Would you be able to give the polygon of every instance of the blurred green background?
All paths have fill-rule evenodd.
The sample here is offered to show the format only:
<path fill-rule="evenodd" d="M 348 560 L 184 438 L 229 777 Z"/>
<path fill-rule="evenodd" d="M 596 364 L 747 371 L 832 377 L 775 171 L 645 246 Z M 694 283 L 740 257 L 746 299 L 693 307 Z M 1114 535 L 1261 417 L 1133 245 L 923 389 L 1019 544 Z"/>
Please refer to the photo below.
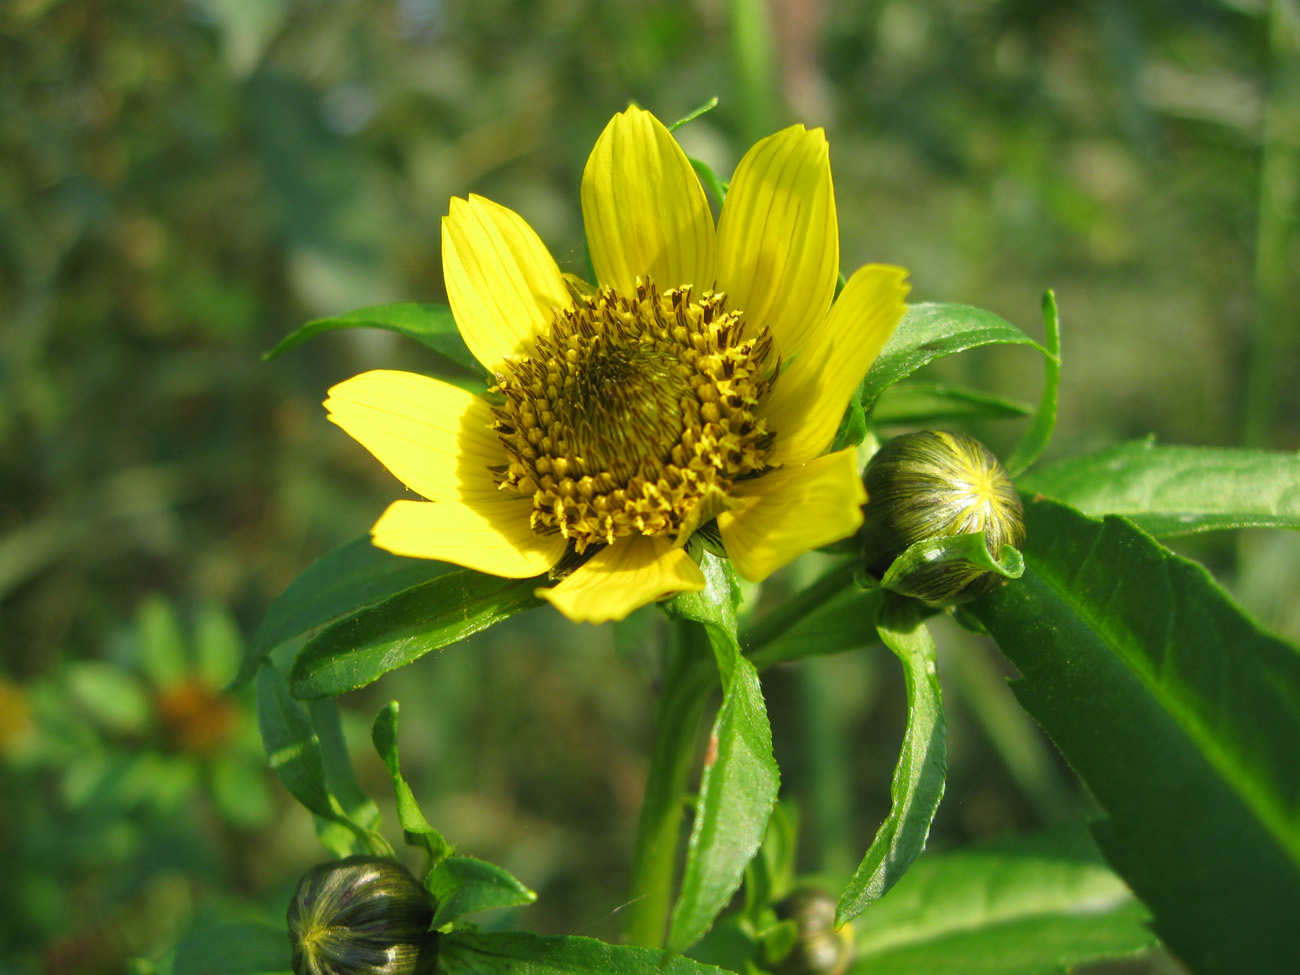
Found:
<path fill-rule="evenodd" d="M 586 153 L 610 116 L 634 100 L 669 122 L 716 94 L 720 107 L 678 132 L 684 146 L 725 175 L 753 140 L 795 120 L 828 129 L 846 269 L 881 260 L 911 269 L 915 299 L 975 303 L 1040 336 L 1039 296 L 1052 286 L 1062 309 L 1066 363 L 1054 457 L 1148 433 L 1168 442 L 1300 448 L 1296 203 L 1300 178 L 1300 21 L 1294 0 L 956 0 L 949 2 L 802 0 L 6 0 L 0 7 L 0 789 L 0 973 L 125 973 L 128 956 L 156 956 L 196 922 L 280 917 L 298 872 L 323 857 L 308 820 L 265 769 L 248 698 L 219 693 L 268 602 L 314 558 L 365 532 L 398 488 L 319 408 L 327 386 L 369 367 L 438 370 L 434 354 L 383 332 L 334 333 L 267 364 L 260 355 L 303 321 L 389 300 L 443 300 L 438 227 L 449 197 L 477 191 L 524 214 L 569 271 L 586 264 L 577 188 Z M 501 862 L 542 897 L 507 923 L 615 939 L 648 740 L 654 618 L 644 613 L 623 629 L 575 627 L 540 609 L 341 700 L 363 785 L 388 804 L 385 774 L 366 744 L 369 721 L 388 698 L 403 701 L 402 757 L 424 807 L 462 851 Z M 851 870 L 883 813 L 905 705 L 896 668 L 878 649 L 810 663 L 766 680 L 787 790 L 803 808 L 808 869 Z M 951 627 L 939 633 L 950 712 L 951 778 L 931 843 L 936 849 L 1076 816 L 1087 806 L 1063 767 L 1010 700 L 997 654 Z M 1300 635 L 1300 553 L 1291 535 L 1259 533 L 1186 542 L 1273 629 Z M 1030 352 L 1006 351 L 945 361 L 933 374 L 1034 401 L 1042 369 Z M 1020 430 L 1014 425 L 971 430 L 1004 452 Z M 810 559 L 775 584 L 792 587 L 817 569 Z"/>

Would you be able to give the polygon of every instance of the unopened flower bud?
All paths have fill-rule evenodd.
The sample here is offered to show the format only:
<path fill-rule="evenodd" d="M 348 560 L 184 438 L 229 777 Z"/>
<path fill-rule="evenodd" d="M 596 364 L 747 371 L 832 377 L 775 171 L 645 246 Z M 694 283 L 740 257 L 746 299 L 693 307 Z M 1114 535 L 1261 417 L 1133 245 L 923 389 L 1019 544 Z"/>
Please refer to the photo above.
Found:
<path fill-rule="evenodd" d="M 868 498 L 860 534 L 865 565 L 871 574 L 882 579 L 896 558 L 917 542 L 984 531 L 988 555 L 997 560 L 1005 544 L 1020 548 L 1025 536 L 1023 507 L 1006 471 L 982 443 L 967 435 L 928 430 L 901 435 L 887 442 L 869 462 L 864 477 Z M 955 558 L 911 565 L 892 588 L 933 605 L 948 605 L 967 601 L 988 593 L 1003 577 L 986 566 L 966 559 Z"/>
<path fill-rule="evenodd" d="M 842 975 L 852 960 L 854 953 L 851 926 L 845 925 L 837 931 L 834 925 L 836 906 L 834 899 L 824 891 L 808 887 L 798 889 L 774 905 L 778 919 L 794 921 L 797 931 L 796 940 L 789 952 L 773 966 L 777 975 Z"/>

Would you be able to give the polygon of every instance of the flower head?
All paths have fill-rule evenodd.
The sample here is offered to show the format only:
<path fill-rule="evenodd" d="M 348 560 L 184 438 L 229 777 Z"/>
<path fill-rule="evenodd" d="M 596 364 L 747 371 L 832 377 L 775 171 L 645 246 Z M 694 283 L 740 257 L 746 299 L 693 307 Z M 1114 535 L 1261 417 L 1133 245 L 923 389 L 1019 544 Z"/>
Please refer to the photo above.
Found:
<path fill-rule="evenodd" d="M 645 602 L 704 587 L 703 575 L 685 545 L 698 528 L 711 529 L 742 576 L 759 581 L 803 552 L 853 534 L 860 524 L 864 493 L 852 449 L 827 454 L 849 398 L 903 314 L 904 271 L 872 264 L 856 271 L 832 306 L 839 265 L 838 233 L 827 146 L 822 131 L 793 126 L 755 144 L 736 169 L 717 227 L 693 167 L 666 128 L 648 112 L 631 108 L 611 120 L 591 153 L 582 180 L 582 205 L 596 288 L 567 280 L 536 234 L 516 213 L 480 197 L 453 200 L 443 224 L 443 266 L 449 302 L 465 344 L 497 380 L 486 399 L 432 378 L 395 371 L 369 372 L 333 387 L 326 405 L 333 419 L 426 501 L 396 500 L 372 529 L 374 544 L 398 554 L 444 560 L 497 575 L 524 579 L 547 571 L 560 582 L 538 592 L 573 620 L 619 619 Z"/>

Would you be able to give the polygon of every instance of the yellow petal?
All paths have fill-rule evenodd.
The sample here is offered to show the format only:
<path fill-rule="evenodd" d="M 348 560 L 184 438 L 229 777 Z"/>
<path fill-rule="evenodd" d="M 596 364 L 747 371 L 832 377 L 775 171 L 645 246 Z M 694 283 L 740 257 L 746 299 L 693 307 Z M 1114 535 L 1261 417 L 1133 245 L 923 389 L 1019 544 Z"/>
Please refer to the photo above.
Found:
<path fill-rule="evenodd" d="M 533 504 L 524 497 L 512 502 L 480 505 L 448 501 L 397 501 L 390 505 L 372 529 L 372 541 L 377 546 L 398 555 L 446 561 L 490 574 L 511 578 L 527 578 L 547 571 L 563 554 L 566 542 L 560 535 L 540 536 L 528 526 Z"/>
<path fill-rule="evenodd" d="M 638 277 L 650 277 L 661 290 L 692 284 L 697 294 L 713 286 L 715 234 L 712 216 L 702 186 L 681 148 L 666 128 L 650 113 L 632 106 L 611 120 L 595 144 L 582 177 L 581 200 L 590 254 L 598 282 L 630 295 Z"/>
<path fill-rule="evenodd" d="M 331 420 L 357 440 L 410 489 L 431 500 L 476 500 L 496 504 L 513 497 L 498 490 L 488 468 L 506 462 L 505 451 L 492 429 L 493 418 L 487 403 L 479 397 L 437 379 L 399 371 L 375 370 L 354 377 L 331 388 L 325 404 Z"/>
<path fill-rule="evenodd" d="M 813 330 L 802 353 L 781 375 L 761 411 L 777 435 L 769 461 L 774 464 L 799 464 L 823 453 L 831 444 L 844 411 L 886 341 L 893 334 L 905 311 L 904 299 L 909 290 L 904 269 L 882 265 L 867 265 L 852 275 L 823 323 Z"/>
<path fill-rule="evenodd" d="M 740 575 L 751 581 L 760 581 L 807 551 L 851 535 L 862 523 L 861 505 L 867 500 L 856 465 L 856 451 L 848 449 L 818 458 L 800 466 L 778 470 L 738 486 L 736 494 L 744 493 L 736 507 L 717 516 L 725 549 Z"/>
<path fill-rule="evenodd" d="M 810 131 L 795 125 L 757 143 L 737 165 L 722 211 L 718 227 L 717 288 L 729 295 L 729 308 L 742 310 L 751 328 L 770 327 L 780 354 L 788 359 L 800 350 L 831 304 L 838 275 L 839 254 L 837 220 L 826 139 L 821 129 Z"/>
<path fill-rule="evenodd" d="M 698 591 L 704 587 L 705 580 L 698 566 L 683 549 L 676 548 L 665 538 L 637 535 L 619 540 L 602 550 L 553 588 L 537 590 L 537 595 L 548 600 L 567 617 L 576 622 L 598 623 L 622 619 L 642 605 L 681 592 Z"/>
<path fill-rule="evenodd" d="M 533 338 L 553 321 L 555 308 L 569 308 L 573 302 L 558 267 L 540 239 L 527 223 L 511 210 L 475 195 L 466 200 L 452 198 L 449 213 L 442 222 L 443 269 L 448 300 L 462 336 L 473 355 L 489 370 L 496 372 L 505 356 L 527 351 Z"/>

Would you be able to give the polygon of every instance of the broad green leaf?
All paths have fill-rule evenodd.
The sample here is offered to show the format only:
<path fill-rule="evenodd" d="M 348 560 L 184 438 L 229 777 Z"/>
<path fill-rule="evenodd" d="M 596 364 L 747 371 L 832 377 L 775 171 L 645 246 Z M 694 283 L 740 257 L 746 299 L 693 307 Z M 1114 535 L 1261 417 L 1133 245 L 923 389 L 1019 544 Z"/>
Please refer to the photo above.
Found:
<path fill-rule="evenodd" d="M 1050 289 L 1045 293 L 1042 303 L 1047 342 L 1044 365 L 1045 371 L 1044 388 L 1032 421 L 1013 451 L 1005 467 L 1013 479 L 1026 471 L 1041 454 L 1049 442 L 1055 426 L 1057 411 L 1057 400 L 1061 375 L 1059 318 L 1054 293 Z"/>
<path fill-rule="evenodd" d="M 944 789 L 946 772 L 946 743 L 945 720 L 936 668 L 935 646 L 915 605 L 900 599 L 887 599 L 881 606 L 876 626 L 882 640 L 899 658 L 904 668 L 908 701 L 907 726 L 891 786 L 891 809 L 852 879 L 840 895 L 836 913 L 837 926 L 860 915 L 897 882 L 924 848 L 928 833 Z"/>
<path fill-rule="evenodd" d="M 669 960 L 661 950 L 614 945 L 584 937 L 548 937 L 522 932 L 487 933 L 470 930 L 454 930 L 441 937 L 439 945 L 439 970 L 447 975 L 723 975 L 720 969 L 678 956 Z"/>
<path fill-rule="evenodd" d="M 454 850 L 437 829 L 430 825 L 420 808 L 409 785 L 401 774 L 397 738 L 399 703 L 395 700 L 389 702 L 378 714 L 372 727 L 372 741 L 391 778 L 395 793 L 398 818 L 409 844 L 423 847 L 428 855 L 427 869 L 432 870 Z"/>
<path fill-rule="evenodd" d="M 1300 906 L 1300 658 L 1297 648 L 1259 630 L 1201 566 L 1173 554 L 1119 517 L 1098 522 L 1050 501 L 1027 504 L 1026 574 L 969 607 L 1024 677 L 1012 685 L 1022 705 L 1043 726 L 1107 814 L 1093 829 L 1108 860 L 1152 910 L 1161 939 L 1198 973 L 1282 972 L 1300 970 L 1300 942 L 1293 933 Z"/>
<path fill-rule="evenodd" d="M 386 841 L 363 825 L 350 819 L 340 801 L 331 793 L 318 733 L 302 706 L 290 696 L 285 680 L 275 667 L 268 664 L 258 674 L 258 717 L 263 743 L 271 765 L 287 789 L 298 801 L 318 818 L 318 834 L 335 856 L 343 857 L 356 852 L 372 852 L 391 856 L 392 852 Z M 328 829 L 330 823 L 343 825 L 356 842 Z"/>
<path fill-rule="evenodd" d="M 243 664 L 230 689 L 238 688 L 251 679 L 267 655 L 277 646 L 293 637 L 453 570 L 454 566 L 437 561 L 396 556 L 374 546 L 367 536 L 346 544 L 324 556 L 299 575 L 273 603 L 248 644 Z"/>
<path fill-rule="evenodd" d="M 370 683 L 385 674 L 542 602 L 533 594 L 538 581 L 506 579 L 466 569 L 455 569 L 430 581 L 398 593 L 382 603 L 362 610 L 322 631 L 309 641 L 295 660 L 289 675 L 293 696 L 302 699 L 333 697 Z"/>
<path fill-rule="evenodd" d="M 1264 527 L 1300 529 L 1300 454 L 1277 451 L 1157 445 L 1149 439 L 1110 446 L 1094 453 L 1039 468 L 1017 482 L 1019 489 L 1065 502 L 1090 515 L 1122 514 L 1153 535 L 1170 536 L 1223 528 Z"/>
<path fill-rule="evenodd" d="M 990 312 L 970 306 L 954 304 L 922 303 L 909 306 L 901 323 L 876 360 L 859 388 L 858 397 L 864 408 L 870 411 L 883 391 L 931 361 L 976 347 L 993 344 L 1011 344 L 1028 345 L 1048 355 L 1047 351 L 1017 328 Z"/>
<path fill-rule="evenodd" d="M 395 303 L 360 309 L 337 316 L 308 322 L 293 332 L 263 356 L 268 361 L 324 332 L 346 328 L 377 328 L 389 330 L 415 340 L 476 375 L 484 375 L 484 369 L 471 354 L 460 335 L 450 309 L 446 306 L 434 303 Z"/>
<path fill-rule="evenodd" d="M 779 787 L 779 774 L 772 752 L 771 733 L 758 675 L 754 665 L 742 655 L 736 639 L 735 609 L 739 594 L 730 563 L 706 554 L 702 565 L 708 582 L 704 591 L 677 596 L 670 605 L 670 613 L 705 625 L 723 683 L 722 703 L 712 729 L 678 898 L 672 911 L 668 941 L 669 952 L 680 953 L 704 935 L 740 885 L 746 867 L 762 841 Z"/>
<path fill-rule="evenodd" d="M 428 876 L 427 887 L 438 903 L 432 926 L 439 927 L 465 915 L 491 909 L 532 904 L 538 896 L 502 868 L 488 862 L 465 856 L 451 856 L 441 861 Z"/>
<path fill-rule="evenodd" d="M 978 419 L 1013 419 L 1030 415 L 1034 411 L 1022 403 L 991 395 L 978 390 L 942 383 L 910 381 L 897 383 L 881 393 L 872 414 L 874 420 L 878 425 L 925 426 Z"/>
<path fill-rule="evenodd" d="M 232 923 L 203 928 L 190 933 L 176 948 L 172 971 L 173 975 L 288 975 L 291 967 L 290 943 L 284 929 L 256 923 Z"/>
<path fill-rule="evenodd" d="M 921 857 L 887 896 L 854 922 L 857 956 L 850 975 L 1031 975 L 1069 971 L 1087 962 L 1132 956 L 1157 942 L 1148 925 L 1148 912 L 1106 864 L 1085 831 L 1079 829 L 1018 838 L 981 848 Z"/>

